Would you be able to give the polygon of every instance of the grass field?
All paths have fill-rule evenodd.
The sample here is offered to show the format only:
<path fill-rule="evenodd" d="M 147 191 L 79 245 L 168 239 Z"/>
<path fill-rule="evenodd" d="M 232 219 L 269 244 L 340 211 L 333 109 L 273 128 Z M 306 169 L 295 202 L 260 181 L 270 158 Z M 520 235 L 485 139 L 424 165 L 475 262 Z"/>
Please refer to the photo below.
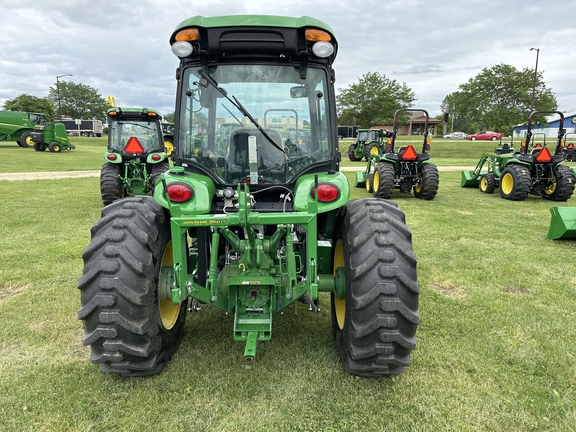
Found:
<path fill-rule="evenodd" d="M 418 258 L 421 321 L 411 367 L 394 379 L 368 379 L 347 375 L 341 367 L 332 342 L 329 301 L 326 293 L 321 296 L 321 312 L 313 315 L 300 303 L 275 316 L 273 340 L 259 345 L 256 369 L 248 372 L 240 367 L 244 345 L 232 339 L 232 317 L 208 307 L 188 316 L 183 343 L 164 372 L 150 378 L 128 379 L 102 374 L 89 360 L 89 349 L 81 346 L 82 324 L 75 316 L 80 304 L 76 283 L 82 272 L 81 250 L 88 244 L 90 227 L 102 209 L 97 178 L 67 180 L 0 182 L 0 263 L 0 431 L 141 431 L 145 430 L 258 431 L 517 431 L 574 430 L 576 418 L 576 242 L 545 240 L 553 203 L 530 195 L 525 202 L 511 202 L 459 186 L 460 172 L 441 172 L 438 196 L 430 203 L 395 191 L 393 198 L 405 212 Z M 1 172 L 57 171 L 100 169 L 106 145 L 105 139 L 72 138 L 77 150 L 60 154 L 40 153 L 4 143 L 0 147 L 4 161 Z M 431 155 L 438 165 L 475 165 L 482 151 L 491 149 L 494 143 L 433 141 Z M 363 189 L 351 188 L 354 199 L 368 196 Z M 559 206 L 575 206 L 574 198 Z"/>

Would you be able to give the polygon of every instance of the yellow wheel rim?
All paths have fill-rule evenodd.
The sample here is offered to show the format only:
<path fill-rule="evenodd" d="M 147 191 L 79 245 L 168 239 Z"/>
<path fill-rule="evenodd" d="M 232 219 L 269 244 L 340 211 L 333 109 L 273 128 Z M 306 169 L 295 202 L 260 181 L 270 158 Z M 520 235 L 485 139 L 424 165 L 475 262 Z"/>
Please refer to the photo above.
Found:
<path fill-rule="evenodd" d="M 159 311 L 163 327 L 169 330 L 175 325 L 179 315 L 181 307 L 181 304 L 174 304 L 170 298 L 159 298 L 158 301 Z M 170 267 L 171 270 L 173 266 L 173 259 L 172 242 L 170 241 L 167 245 L 162 260 L 162 267 Z M 165 277 L 161 268 L 160 277 L 161 278 Z M 159 281 L 159 287 L 164 285 L 162 280 Z"/>
<path fill-rule="evenodd" d="M 511 174 L 510 173 L 506 173 L 502 178 L 500 182 L 501 184 L 502 191 L 507 195 L 511 193 L 513 189 L 514 185 L 514 180 Z"/>
<path fill-rule="evenodd" d="M 167 156 L 171 155 L 174 149 L 173 143 L 171 141 L 165 140 L 164 143 L 165 148 Z"/>
<path fill-rule="evenodd" d="M 25 139 L 25 141 L 28 146 L 32 146 L 34 145 L 34 141 L 32 140 L 30 136 L 27 136 Z"/>
<path fill-rule="evenodd" d="M 380 179 L 379 178 L 379 174 L 378 170 L 375 170 L 373 177 L 372 184 L 373 182 L 373 191 L 376 192 L 379 188 Z"/>
<path fill-rule="evenodd" d="M 338 327 L 342 330 L 344 327 L 345 318 L 346 300 L 345 298 L 341 299 L 338 296 L 335 290 L 332 295 L 333 295 L 334 305 L 334 310 Z M 342 242 L 339 238 L 335 243 L 334 257 L 333 270 L 333 274 L 336 275 L 336 272 L 339 267 L 345 267 L 344 260 L 344 254 L 343 249 Z"/>
<path fill-rule="evenodd" d="M 370 154 L 378 154 L 379 152 L 378 148 L 377 146 L 373 146 L 370 150 Z"/>
<path fill-rule="evenodd" d="M 480 181 L 480 188 L 482 191 L 486 191 L 487 189 L 487 180 L 484 176 Z"/>
<path fill-rule="evenodd" d="M 370 192 L 370 177 L 367 177 L 365 183 L 366 191 L 369 192 Z"/>
<path fill-rule="evenodd" d="M 419 194 L 422 188 L 422 175 L 423 174 L 419 173 L 418 174 L 419 181 L 418 184 L 414 186 L 414 191 Z"/>
<path fill-rule="evenodd" d="M 543 190 L 548 195 L 550 195 L 554 193 L 556 189 L 557 185 L 556 178 L 554 175 L 550 175 L 548 178 L 548 182 L 552 184 Z"/>

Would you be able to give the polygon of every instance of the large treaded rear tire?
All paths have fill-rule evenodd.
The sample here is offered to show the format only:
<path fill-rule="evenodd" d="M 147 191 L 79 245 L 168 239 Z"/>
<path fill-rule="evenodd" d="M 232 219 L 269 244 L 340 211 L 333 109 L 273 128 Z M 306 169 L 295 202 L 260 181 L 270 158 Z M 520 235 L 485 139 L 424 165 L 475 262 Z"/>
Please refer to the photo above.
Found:
<path fill-rule="evenodd" d="M 119 164 L 106 163 L 102 165 L 100 176 L 100 184 L 101 196 L 104 206 L 106 206 L 121 198 L 123 194 L 123 187 L 122 182 L 119 177 L 119 174 L 121 165 Z"/>
<path fill-rule="evenodd" d="M 169 163 L 166 160 L 165 162 L 161 162 L 157 164 L 154 164 L 151 169 L 151 173 L 150 188 L 153 193 L 155 185 L 155 184 L 162 174 L 170 169 Z"/>
<path fill-rule="evenodd" d="M 373 377 L 400 374 L 410 363 L 410 355 L 416 344 L 415 333 L 419 323 L 418 302 L 419 289 L 416 268 L 417 259 L 412 247 L 410 230 L 405 223 L 404 214 L 394 202 L 370 198 L 349 201 L 342 210 L 337 223 L 333 262 L 335 269 L 345 264 L 346 296 L 344 300 L 338 298 L 335 291 L 332 295 L 332 321 L 336 348 L 345 370 L 350 374 Z"/>
<path fill-rule="evenodd" d="M 81 306 L 77 317 L 84 321 L 83 344 L 91 347 L 91 362 L 100 365 L 100 371 L 126 376 L 141 376 L 160 373 L 182 340 L 186 309 L 184 302 L 166 315 L 160 313 L 163 306 L 159 302 L 158 286 L 172 286 L 164 279 L 174 276 L 170 273 L 171 251 L 169 219 L 162 208 L 149 196 L 137 196 L 118 201 L 102 209 L 102 218 L 93 225 L 91 231 L 92 240 L 83 253 L 84 265 L 83 274 L 77 283 L 81 293 Z M 161 271 L 163 262 L 166 270 Z M 162 322 L 170 322 L 166 326 Z"/>
<path fill-rule="evenodd" d="M 394 167 L 391 163 L 384 162 L 380 162 L 375 165 L 372 188 L 374 197 L 379 198 L 387 199 L 391 198 L 394 190 L 396 173 Z"/>
<path fill-rule="evenodd" d="M 558 202 L 567 201 L 573 194 L 575 187 L 575 177 L 571 168 L 564 165 L 558 165 L 554 171 L 553 175 L 555 181 L 553 186 L 544 190 L 543 198 Z"/>
<path fill-rule="evenodd" d="M 351 144 L 348 150 L 348 156 L 350 161 L 359 161 L 363 158 L 357 158 L 355 155 L 355 151 L 357 147 L 357 145 L 355 144 Z"/>
<path fill-rule="evenodd" d="M 436 165 L 431 163 L 427 163 L 422 165 L 419 173 L 420 181 L 418 185 L 414 186 L 413 191 L 415 197 L 426 200 L 432 200 L 436 196 L 439 186 L 439 173 Z"/>
<path fill-rule="evenodd" d="M 527 197 L 530 191 L 530 182 L 531 180 L 529 171 L 524 165 L 512 164 L 506 167 L 502 172 L 499 181 L 500 194 L 502 198 L 514 201 L 524 201 Z"/>

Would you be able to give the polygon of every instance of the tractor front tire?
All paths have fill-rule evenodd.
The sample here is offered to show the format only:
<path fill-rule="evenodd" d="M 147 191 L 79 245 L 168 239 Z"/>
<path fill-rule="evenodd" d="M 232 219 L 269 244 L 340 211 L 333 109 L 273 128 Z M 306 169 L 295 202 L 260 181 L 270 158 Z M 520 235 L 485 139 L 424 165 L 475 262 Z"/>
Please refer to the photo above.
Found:
<path fill-rule="evenodd" d="M 391 198 L 394 189 L 395 179 L 395 172 L 394 167 L 392 164 L 385 162 L 380 162 L 375 165 L 375 169 L 373 177 L 373 191 L 374 197 L 379 198 L 387 199 Z"/>
<path fill-rule="evenodd" d="M 38 152 L 44 151 L 46 150 L 46 146 L 42 143 L 36 142 L 35 141 L 33 146 L 35 151 L 40 151 Z"/>
<path fill-rule="evenodd" d="M 558 202 L 563 201 L 567 201 L 573 194 L 575 187 L 575 177 L 571 168 L 565 165 L 558 165 L 553 173 L 553 178 L 549 179 L 551 181 L 551 185 L 544 190 L 543 198 Z"/>
<path fill-rule="evenodd" d="M 100 181 L 101 196 L 104 206 L 106 206 L 121 198 L 123 194 L 123 184 L 119 177 L 121 164 L 104 163 L 101 169 Z"/>
<path fill-rule="evenodd" d="M 421 165 L 421 170 L 418 174 L 419 178 L 419 182 L 413 189 L 414 196 L 421 199 L 430 200 L 434 199 L 437 193 L 439 185 L 439 174 L 436 165 L 430 163 Z"/>
<path fill-rule="evenodd" d="M 126 376 L 144 376 L 161 372 L 181 342 L 186 314 L 186 300 L 176 306 L 161 287 L 171 287 L 173 280 L 173 265 L 169 218 L 152 197 L 138 196 L 115 202 L 102 210 L 102 218 L 91 227 L 91 243 L 83 251 L 84 269 L 77 285 L 81 292 L 81 306 L 77 317 L 84 322 L 83 344 L 91 347 L 91 361 L 99 365 L 102 372 Z"/>
<path fill-rule="evenodd" d="M 372 377 L 400 374 L 410 363 L 410 356 L 416 345 L 416 328 L 419 323 L 418 302 L 419 289 L 416 268 L 417 259 L 412 247 L 411 232 L 405 223 L 405 215 L 394 202 L 370 198 L 349 201 L 341 211 L 337 222 L 336 237 L 334 241 L 333 270 L 336 275 L 338 268 L 344 268 L 346 292 L 341 299 L 335 290 L 332 294 L 332 321 L 335 344 L 345 371 L 351 374 Z"/>
<path fill-rule="evenodd" d="M 357 147 L 357 145 L 353 144 L 349 146 L 348 152 L 348 156 L 350 161 L 359 161 L 363 158 L 357 158 L 355 155 L 355 151 Z"/>
<path fill-rule="evenodd" d="M 481 174 L 479 188 L 482 193 L 491 194 L 494 192 L 496 185 L 496 181 L 494 175 L 491 173 L 486 173 L 482 175 Z"/>
<path fill-rule="evenodd" d="M 530 173 L 524 165 L 513 164 L 506 167 L 502 172 L 499 181 L 500 194 L 502 198 L 514 201 L 524 201 L 527 197 L 530 191 Z"/>
<path fill-rule="evenodd" d="M 21 147 L 28 148 L 32 148 L 34 145 L 34 140 L 33 142 L 30 136 L 32 132 L 26 132 L 20 136 L 20 142 L 19 140 Z"/>
<path fill-rule="evenodd" d="M 54 152 L 58 153 L 62 151 L 62 149 L 61 145 L 57 142 L 53 142 L 49 144 L 49 148 L 48 146 L 50 152 Z"/>
<path fill-rule="evenodd" d="M 366 178 L 365 184 L 366 190 L 369 193 L 373 193 L 373 183 L 374 173 L 369 173 Z"/>

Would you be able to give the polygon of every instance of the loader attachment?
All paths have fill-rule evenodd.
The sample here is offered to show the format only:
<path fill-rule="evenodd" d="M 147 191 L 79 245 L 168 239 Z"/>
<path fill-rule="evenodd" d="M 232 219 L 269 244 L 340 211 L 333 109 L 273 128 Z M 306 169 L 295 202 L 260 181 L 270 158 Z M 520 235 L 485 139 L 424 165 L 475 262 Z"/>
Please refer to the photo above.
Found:
<path fill-rule="evenodd" d="M 480 178 L 477 174 L 476 171 L 462 171 L 461 174 L 461 187 L 479 187 L 480 182 Z"/>
<path fill-rule="evenodd" d="M 551 240 L 564 239 L 576 239 L 576 207 L 551 207 L 550 210 L 552 216 L 548 233 L 547 239 Z"/>
<path fill-rule="evenodd" d="M 366 177 L 366 173 L 357 171 L 355 174 L 356 174 L 356 178 L 355 187 L 365 187 Z"/>

